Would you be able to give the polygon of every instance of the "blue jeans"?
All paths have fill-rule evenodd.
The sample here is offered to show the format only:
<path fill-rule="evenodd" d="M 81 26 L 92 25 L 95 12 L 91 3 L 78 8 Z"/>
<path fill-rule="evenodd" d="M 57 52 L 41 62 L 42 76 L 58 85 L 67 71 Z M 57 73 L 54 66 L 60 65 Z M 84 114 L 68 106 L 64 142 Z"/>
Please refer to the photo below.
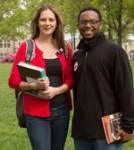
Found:
<path fill-rule="evenodd" d="M 74 140 L 75 150 L 122 150 L 122 143 L 107 144 L 106 140 L 83 140 L 78 138 L 74 138 Z"/>
<path fill-rule="evenodd" d="M 28 134 L 33 150 L 63 150 L 64 148 L 65 143 L 68 130 L 69 120 L 69 112 L 67 104 L 64 105 L 57 108 L 52 108 L 51 111 L 51 117 L 49 118 L 42 118 L 30 116 L 26 116 L 27 126 L 27 130 Z"/>

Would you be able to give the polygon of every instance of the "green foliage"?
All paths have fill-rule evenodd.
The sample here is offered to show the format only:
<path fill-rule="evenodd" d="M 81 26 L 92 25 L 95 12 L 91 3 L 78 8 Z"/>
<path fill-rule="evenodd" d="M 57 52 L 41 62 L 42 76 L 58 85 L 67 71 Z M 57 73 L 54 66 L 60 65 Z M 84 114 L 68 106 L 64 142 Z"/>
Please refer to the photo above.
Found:
<path fill-rule="evenodd" d="M 0 37 L 3 38 L 14 39 L 20 37 L 18 38 L 23 38 L 27 36 L 28 36 L 29 30 L 30 32 L 29 24 L 34 13 L 33 13 L 36 9 L 38 2 L 37 4 L 37 0 L 15 0 L 9 1 L 11 0 L 7 0 L 3 1 L 5 2 L 4 4 L 0 4 L 0 8 L 3 8 L 4 11 L 0 11 L 1 16 L 0 25 L 1 26 L 0 31 Z"/>
<path fill-rule="evenodd" d="M 122 41 L 124 40 L 125 41 L 128 36 L 129 32 L 130 30 L 131 32 L 133 21 L 134 23 L 134 19 L 131 14 L 132 14 L 132 9 L 128 9 L 131 7 L 132 3 L 134 4 L 134 1 L 130 0 L 129 1 L 123 0 L 107 0 L 103 1 L 100 1 L 100 9 L 102 13 L 104 24 L 103 29 L 108 35 L 109 39 L 116 41 L 118 44 L 122 45 Z"/>
<path fill-rule="evenodd" d="M 3 36 L 5 36 L 5 34 L 10 33 L 12 28 L 11 27 L 10 25 L 12 25 L 11 21 L 14 22 L 12 19 L 9 23 L 8 21 L 13 15 L 14 14 L 15 14 L 16 5 L 17 1 L 15 0 L 13 1 L 7 0 L 3 1 L 0 1 L 0 27 L 1 25 L 0 32 L 0 37 Z"/>
<path fill-rule="evenodd" d="M 90 6 L 90 5 L 99 9 L 102 13 L 104 23 L 103 28 L 103 32 L 104 30 L 107 34 L 109 39 L 114 40 L 121 44 L 122 40 L 126 41 L 127 37 L 130 32 L 130 30 L 132 34 L 134 31 L 134 12 L 133 14 L 134 6 L 134 1 L 132 0 L 104 0 L 106 1 L 100 0 L 81 0 L 83 1 L 77 0 L 11 0 L 0 0 L 0 37 L 3 38 L 13 39 L 20 38 L 24 38 L 30 35 L 30 23 L 35 13 L 37 8 L 41 5 L 48 4 L 52 4 L 57 7 L 61 14 L 63 18 L 65 27 L 66 27 L 66 31 L 71 33 L 73 36 L 77 30 L 77 17 L 79 13 L 80 10 L 84 7 Z"/>

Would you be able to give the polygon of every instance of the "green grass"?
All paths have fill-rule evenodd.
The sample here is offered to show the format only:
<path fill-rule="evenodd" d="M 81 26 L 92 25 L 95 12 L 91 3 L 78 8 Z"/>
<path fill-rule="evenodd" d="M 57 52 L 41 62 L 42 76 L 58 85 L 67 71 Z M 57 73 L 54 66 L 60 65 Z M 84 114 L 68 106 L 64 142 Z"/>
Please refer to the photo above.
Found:
<path fill-rule="evenodd" d="M 0 150 L 31 150 L 31 146 L 28 139 L 26 130 L 19 127 L 18 127 L 16 118 L 15 109 L 15 103 L 14 90 L 10 89 L 8 86 L 7 81 L 8 83 L 8 78 L 12 64 L 8 64 L 7 63 L 3 64 L 0 64 Z M 70 133 L 70 128 L 69 131 L 65 148 L 65 150 L 74 150 L 73 143 Z"/>
<path fill-rule="evenodd" d="M 10 89 L 9 88 L 7 84 L 8 78 L 12 64 L 8 64 L 4 63 L 6 64 L 0 64 L 0 150 L 31 150 L 31 148 L 27 135 L 26 130 L 18 127 L 15 112 L 15 103 L 14 90 Z M 73 142 L 71 136 L 70 132 L 71 128 L 69 128 L 69 131 L 65 148 L 65 150 L 74 150 Z M 132 140 L 132 141 L 126 144 L 124 150 L 133 150 L 134 144 L 134 140 Z M 131 62 L 131 63 L 133 70 L 133 75 L 134 73 L 134 62 Z"/>

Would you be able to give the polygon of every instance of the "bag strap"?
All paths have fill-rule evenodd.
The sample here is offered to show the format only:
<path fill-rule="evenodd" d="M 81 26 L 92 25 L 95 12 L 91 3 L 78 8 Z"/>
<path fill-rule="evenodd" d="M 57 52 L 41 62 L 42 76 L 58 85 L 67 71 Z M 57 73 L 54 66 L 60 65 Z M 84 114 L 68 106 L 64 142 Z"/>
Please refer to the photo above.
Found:
<path fill-rule="evenodd" d="M 34 41 L 32 39 L 28 39 L 26 42 L 27 46 L 26 51 L 26 63 L 29 63 L 34 53 Z"/>
<path fill-rule="evenodd" d="M 64 55 L 67 60 L 68 58 L 68 49 L 69 43 L 65 42 L 65 46 Z"/>
<path fill-rule="evenodd" d="M 27 41 L 26 39 L 26 63 L 29 63 L 31 59 L 34 54 L 34 48 L 35 50 L 34 41 L 32 39 L 28 39 Z M 18 99 L 18 97 L 20 97 L 22 93 L 23 92 L 16 89 L 15 92 L 16 99 Z"/>

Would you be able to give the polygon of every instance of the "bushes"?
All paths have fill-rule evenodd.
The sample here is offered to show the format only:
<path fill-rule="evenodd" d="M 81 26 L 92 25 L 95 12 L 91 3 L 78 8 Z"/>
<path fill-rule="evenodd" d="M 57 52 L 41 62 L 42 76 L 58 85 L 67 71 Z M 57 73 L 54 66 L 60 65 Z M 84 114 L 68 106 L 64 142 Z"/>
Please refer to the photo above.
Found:
<path fill-rule="evenodd" d="M 15 59 L 16 54 L 12 53 L 13 54 L 7 54 L 4 56 L 0 58 L 0 62 L 2 63 L 7 62 L 13 62 Z"/>

